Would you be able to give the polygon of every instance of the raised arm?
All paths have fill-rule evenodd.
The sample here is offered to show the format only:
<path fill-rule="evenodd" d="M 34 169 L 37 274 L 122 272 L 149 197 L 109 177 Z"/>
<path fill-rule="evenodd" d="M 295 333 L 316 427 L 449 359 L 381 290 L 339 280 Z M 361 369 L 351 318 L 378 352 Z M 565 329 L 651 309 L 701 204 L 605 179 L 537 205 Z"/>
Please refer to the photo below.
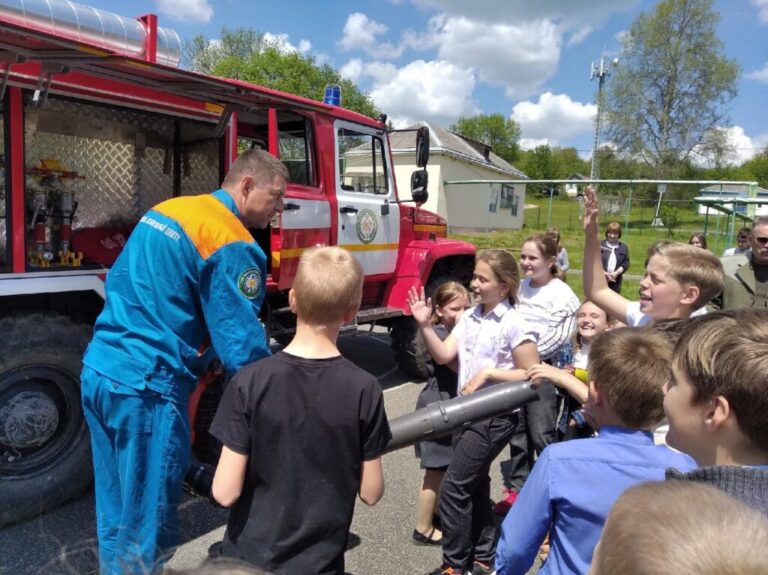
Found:
<path fill-rule="evenodd" d="M 624 323 L 627 314 L 628 300 L 608 287 L 602 266 L 600 254 L 600 244 L 598 226 L 598 203 L 596 193 L 593 187 L 588 186 L 585 193 L 584 217 L 583 221 L 585 234 L 583 273 L 583 285 L 585 298 L 593 302 L 602 309 L 610 316 L 619 319 Z"/>
<path fill-rule="evenodd" d="M 409 291 L 408 298 L 408 302 L 414 319 L 417 323 L 428 351 L 434 362 L 441 365 L 447 364 L 457 358 L 458 353 L 458 349 L 456 341 L 454 337 L 450 335 L 443 341 L 435 332 L 430 320 L 432 315 L 432 304 L 431 299 L 426 300 L 423 286 L 418 290 L 412 287 Z"/>

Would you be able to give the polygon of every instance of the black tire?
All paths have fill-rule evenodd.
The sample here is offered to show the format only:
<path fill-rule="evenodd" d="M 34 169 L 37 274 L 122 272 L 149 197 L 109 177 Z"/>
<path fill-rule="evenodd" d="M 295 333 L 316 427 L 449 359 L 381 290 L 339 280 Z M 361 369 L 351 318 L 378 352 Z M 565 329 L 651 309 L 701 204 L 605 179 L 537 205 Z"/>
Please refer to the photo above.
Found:
<path fill-rule="evenodd" d="M 93 473 L 89 435 L 81 404 L 80 387 L 81 358 L 92 334 L 91 327 L 58 315 L 30 314 L 0 319 L 0 336 L 4 344 L 0 347 L 0 526 L 38 515 L 82 494 L 92 481 Z"/>
<path fill-rule="evenodd" d="M 404 372 L 415 379 L 424 379 L 428 377 L 427 364 L 427 351 L 415 321 L 410 316 L 399 318 L 394 324 L 390 333 L 392 348 L 399 367 Z"/>
<path fill-rule="evenodd" d="M 419 379 L 425 379 L 429 376 L 427 368 L 428 353 L 415 321 L 409 315 L 398 319 L 393 325 L 390 334 L 392 348 L 400 369 L 412 377 Z M 425 290 L 426 297 L 430 297 L 437 287 L 448 281 L 457 280 L 453 277 L 441 274 L 430 278 L 427 283 Z"/>

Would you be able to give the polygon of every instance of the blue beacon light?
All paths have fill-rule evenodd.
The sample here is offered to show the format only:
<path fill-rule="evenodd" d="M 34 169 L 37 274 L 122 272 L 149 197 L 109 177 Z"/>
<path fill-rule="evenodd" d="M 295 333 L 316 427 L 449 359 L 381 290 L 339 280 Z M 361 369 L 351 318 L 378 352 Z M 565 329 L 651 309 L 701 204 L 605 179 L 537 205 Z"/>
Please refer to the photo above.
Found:
<path fill-rule="evenodd" d="M 323 103 L 333 106 L 341 106 L 341 89 L 339 85 L 335 84 L 328 84 L 325 88 Z"/>

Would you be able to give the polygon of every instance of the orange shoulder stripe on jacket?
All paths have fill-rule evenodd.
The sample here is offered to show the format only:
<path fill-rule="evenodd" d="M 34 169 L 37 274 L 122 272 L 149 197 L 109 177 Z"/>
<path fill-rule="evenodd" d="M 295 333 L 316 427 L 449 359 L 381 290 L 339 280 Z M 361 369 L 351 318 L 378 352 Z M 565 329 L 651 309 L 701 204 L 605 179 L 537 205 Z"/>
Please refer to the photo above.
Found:
<path fill-rule="evenodd" d="M 152 209 L 176 221 L 181 227 L 195 246 L 202 258 L 206 259 L 220 248 L 230 243 L 241 241 L 252 243 L 254 241 L 250 233 L 238 218 L 223 204 L 211 194 L 203 194 L 198 196 L 173 198 L 164 202 Z"/>

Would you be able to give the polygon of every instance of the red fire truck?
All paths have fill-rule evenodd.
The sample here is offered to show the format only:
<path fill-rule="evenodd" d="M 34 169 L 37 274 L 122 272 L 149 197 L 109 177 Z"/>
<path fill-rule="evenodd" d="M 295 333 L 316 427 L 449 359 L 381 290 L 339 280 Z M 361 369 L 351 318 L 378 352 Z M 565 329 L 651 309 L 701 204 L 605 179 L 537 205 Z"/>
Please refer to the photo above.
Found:
<path fill-rule="evenodd" d="M 406 291 L 415 284 L 434 285 L 449 278 L 468 279 L 475 254 L 473 245 L 446 239 L 446 220 L 419 208 L 426 196 L 426 170 L 415 171 L 413 198 L 399 199 L 384 118 L 375 120 L 339 107 L 234 80 L 208 76 L 178 68 L 182 44 L 174 31 L 160 27 L 154 14 L 132 19 L 59 0 L 0 2 L 0 125 L 4 136 L 0 158 L 0 525 L 40 513 L 82 493 L 91 480 L 90 445 L 80 404 L 79 383 L 81 357 L 104 300 L 104 278 L 142 212 L 172 196 L 207 193 L 217 188 L 238 150 L 258 146 L 281 158 L 291 174 L 283 212 L 267 230 L 253 232 L 268 257 L 269 275 L 262 319 L 273 338 L 288 338 L 294 322 L 286 301 L 301 251 L 315 245 L 342 245 L 362 263 L 366 275 L 362 308 L 356 323 L 378 323 L 389 327 L 399 364 L 413 375 L 423 375 L 423 358 L 406 302 Z M 214 378 L 195 399 L 193 417 L 198 443 L 202 443 L 221 385 Z M 421 133 L 413 145 L 423 169 L 428 156 L 428 134 Z"/>

